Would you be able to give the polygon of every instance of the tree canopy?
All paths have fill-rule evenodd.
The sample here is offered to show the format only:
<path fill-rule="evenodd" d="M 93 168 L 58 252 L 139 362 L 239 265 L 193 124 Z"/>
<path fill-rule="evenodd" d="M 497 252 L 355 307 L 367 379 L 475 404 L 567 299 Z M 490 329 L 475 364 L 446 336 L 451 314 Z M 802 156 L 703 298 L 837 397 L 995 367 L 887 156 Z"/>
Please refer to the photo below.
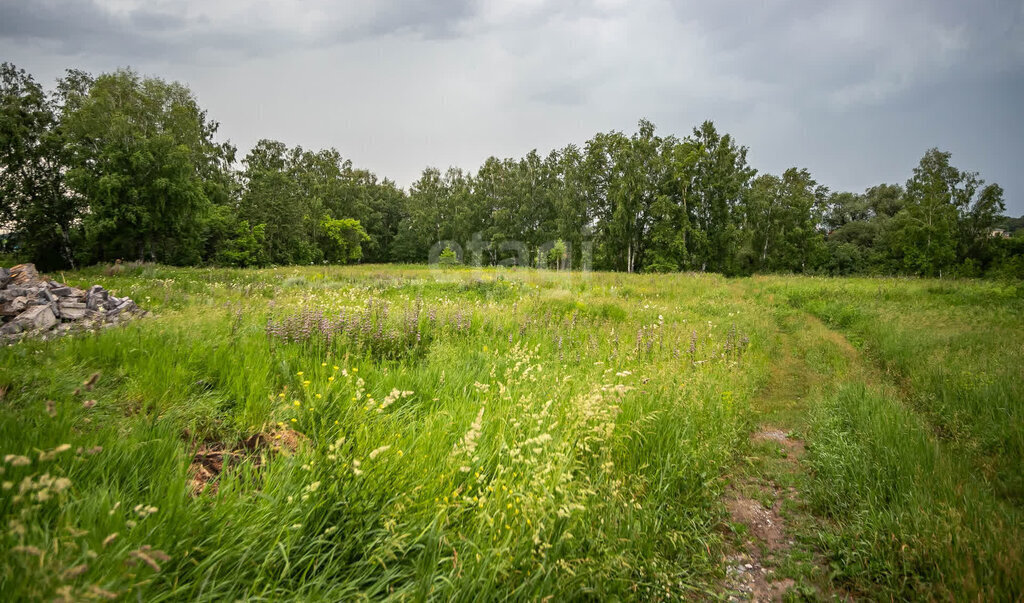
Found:
<path fill-rule="evenodd" d="M 543 155 L 534 150 L 519 158 L 488 157 L 477 170 L 426 168 L 407 191 L 344 158 L 336 149 L 311 150 L 268 139 L 260 140 L 237 162 L 235 147 L 217 138 L 218 123 L 209 118 L 187 86 L 126 70 L 94 76 L 72 69 L 48 92 L 27 73 L 6 62 L 0 68 L 0 241 L 2 250 L 50 268 L 125 259 L 181 264 L 214 263 L 241 266 L 302 263 L 421 262 L 454 245 L 465 263 L 640 271 L 712 271 L 732 275 L 772 272 L 839 274 L 1004 275 L 1023 277 L 1020 240 L 1006 237 L 1024 224 L 1004 216 L 1003 189 L 953 165 L 951 153 L 929 148 L 905 184 L 880 184 L 862 192 L 830 191 L 803 168 L 793 167 L 780 174 L 758 173 L 747 161 L 747 148 L 707 120 L 682 138 L 658 133 L 653 123 L 641 119 L 635 133 L 599 132 L 581 146 L 569 145 Z"/>

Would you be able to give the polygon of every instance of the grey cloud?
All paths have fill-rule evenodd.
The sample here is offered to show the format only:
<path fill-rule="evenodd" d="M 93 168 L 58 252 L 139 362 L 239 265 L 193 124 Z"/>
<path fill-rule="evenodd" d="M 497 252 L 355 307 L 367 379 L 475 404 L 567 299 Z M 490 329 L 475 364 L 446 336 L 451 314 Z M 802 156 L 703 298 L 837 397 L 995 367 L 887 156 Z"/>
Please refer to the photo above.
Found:
<path fill-rule="evenodd" d="M 1004 185 L 1011 212 L 1024 213 L 1024 121 L 1017 103 L 1024 93 L 1024 2 L 941 0 L 820 2 L 816 0 L 749 1 L 599 0 L 488 2 L 477 0 L 266 3 L 136 0 L 135 8 L 113 10 L 101 0 L 0 0 L 0 53 L 47 81 L 67 66 L 102 72 L 123 65 L 188 83 L 241 150 L 263 135 L 308 147 L 335 146 L 359 164 L 408 186 L 425 164 L 475 169 L 487 155 L 521 155 L 536 147 L 542 152 L 612 129 L 631 131 L 640 116 L 654 120 L 661 134 L 687 135 L 693 126 L 708 118 L 749 147 L 752 164 L 775 173 L 793 165 L 809 168 L 824 185 L 857 190 L 882 181 L 903 182 L 927 147 L 936 146 L 952 151 L 957 165 Z"/>

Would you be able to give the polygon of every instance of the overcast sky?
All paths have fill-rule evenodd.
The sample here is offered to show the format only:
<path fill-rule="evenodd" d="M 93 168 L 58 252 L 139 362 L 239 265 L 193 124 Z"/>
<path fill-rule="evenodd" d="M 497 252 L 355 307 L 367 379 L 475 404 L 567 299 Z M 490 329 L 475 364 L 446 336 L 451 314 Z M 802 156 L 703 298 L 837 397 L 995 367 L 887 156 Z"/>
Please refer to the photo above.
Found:
<path fill-rule="evenodd" d="M 242 154 L 261 137 L 310 148 L 334 146 L 354 163 L 408 186 L 425 166 L 477 168 L 488 155 L 519 157 L 535 148 L 543 153 L 612 129 L 632 133 L 640 117 L 654 121 L 660 134 L 684 135 L 708 118 L 750 149 L 748 159 L 760 171 L 778 173 L 790 166 L 807 167 L 818 181 L 835 190 L 861 190 L 878 182 L 905 182 L 927 147 L 952 151 L 954 164 L 1004 186 L 1009 214 L 1024 214 L 1024 1 L 897 0 L 825 2 L 818 0 L 679 2 L 640 1 L 392 2 L 185 0 L 0 0 L 0 60 L 12 61 L 49 86 L 69 66 L 97 73 L 125 66 L 187 84 Z"/>

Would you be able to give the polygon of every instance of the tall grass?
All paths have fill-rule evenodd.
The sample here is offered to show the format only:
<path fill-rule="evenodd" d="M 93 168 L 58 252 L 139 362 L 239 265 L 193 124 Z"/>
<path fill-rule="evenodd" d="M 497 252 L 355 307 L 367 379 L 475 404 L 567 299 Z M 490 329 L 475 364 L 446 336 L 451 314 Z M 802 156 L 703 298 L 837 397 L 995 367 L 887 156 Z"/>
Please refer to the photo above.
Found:
<path fill-rule="evenodd" d="M 821 531 L 819 538 L 830 559 L 835 577 L 867 596 L 880 591 L 899 599 L 1002 600 L 1024 592 L 1024 559 L 1020 546 L 1024 516 L 1019 508 L 1000 501 L 988 485 L 971 474 L 969 466 L 951 455 L 931 436 L 925 423 L 886 394 L 860 385 L 848 385 L 829 398 L 816 412 L 813 423 L 814 444 L 810 449 L 808 461 L 814 475 L 808 495 L 815 510 L 834 522 L 832 528 Z"/>
<path fill-rule="evenodd" d="M 763 379 L 770 354 L 769 325 L 751 304 L 729 295 L 719 278 L 598 275 L 569 281 L 543 272 L 430 271 L 420 268 L 317 268 L 258 271 L 180 270 L 140 265 L 110 276 L 94 269 L 66 276 L 77 285 L 97 281 L 153 310 L 156 315 L 121 327 L 49 342 L 28 341 L 0 350 L 0 386 L 8 388 L 0 414 L 4 467 L 0 517 L 6 526 L 0 593 L 6 600 L 119 596 L 149 600 L 266 598 L 343 599 L 663 597 L 709 591 L 720 574 L 720 481 L 749 430 L 748 405 Z M 232 449 L 252 434 L 294 432 L 303 442 L 293 454 L 265 449 L 242 454 L 198 497 L 189 488 L 191 456 L 205 446 Z M 310 331 L 282 338 L 267 322 L 306 314 L 360 316 L 374 307 L 371 326 L 356 339 Z M 364 342 L 377 337 L 419 352 L 392 354 Z M 398 337 L 416 308 L 419 339 Z M 93 389 L 82 385 L 99 372 Z"/>

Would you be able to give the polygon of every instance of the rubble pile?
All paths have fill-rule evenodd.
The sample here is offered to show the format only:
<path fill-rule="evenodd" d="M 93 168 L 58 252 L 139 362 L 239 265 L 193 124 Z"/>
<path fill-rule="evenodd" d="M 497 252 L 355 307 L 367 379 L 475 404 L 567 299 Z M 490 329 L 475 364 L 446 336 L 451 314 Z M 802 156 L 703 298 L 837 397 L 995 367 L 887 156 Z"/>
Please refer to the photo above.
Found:
<path fill-rule="evenodd" d="M 116 322 L 122 318 L 142 312 L 130 298 L 113 296 L 101 286 L 95 284 L 86 291 L 53 281 L 42 279 L 33 264 L 20 264 L 8 270 L 0 266 L 0 336 L 19 336 L 26 333 L 44 333 L 56 330 L 62 332 L 69 330 L 76 324 L 86 325 Z"/>

